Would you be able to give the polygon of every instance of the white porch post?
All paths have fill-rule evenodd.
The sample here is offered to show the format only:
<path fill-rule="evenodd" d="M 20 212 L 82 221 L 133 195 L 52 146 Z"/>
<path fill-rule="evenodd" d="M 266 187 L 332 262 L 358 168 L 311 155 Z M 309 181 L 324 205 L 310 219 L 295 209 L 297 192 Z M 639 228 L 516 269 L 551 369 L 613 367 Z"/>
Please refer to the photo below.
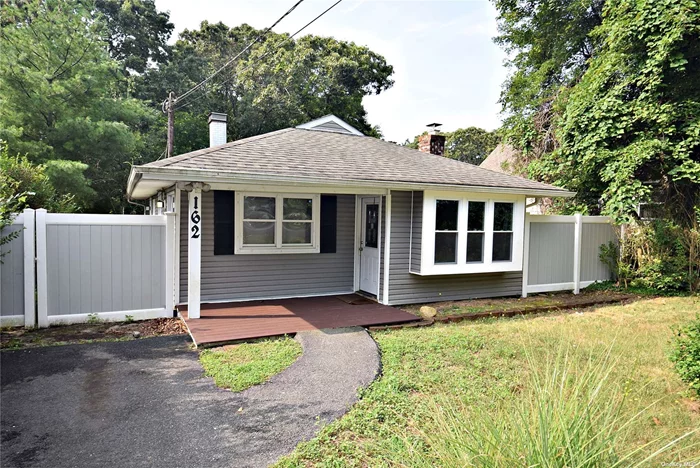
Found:
<path fill-rule="evenodd" d="M 189 193 L 188 206 L 188 303 L 187 309 L 189 318 L 192 319 L 200 318 L 201 258 L 201 203 L 202 205 L 201 193 L 202 183 L 192 183 L 192 189 Z"/>
<path fill-rule="evenodd" d="M 390 240 L 391 226 L 391 212 L 392 198 L 391 191 L 388 191 L 386 196 L 385 220 L 385 231 L 384 260 L 384 264 L 383 266 L 384 270 L 382 290 L 382 303 L 389 306 L 389 292 L 390 258 L 390 246 L 391 238 Z"/>

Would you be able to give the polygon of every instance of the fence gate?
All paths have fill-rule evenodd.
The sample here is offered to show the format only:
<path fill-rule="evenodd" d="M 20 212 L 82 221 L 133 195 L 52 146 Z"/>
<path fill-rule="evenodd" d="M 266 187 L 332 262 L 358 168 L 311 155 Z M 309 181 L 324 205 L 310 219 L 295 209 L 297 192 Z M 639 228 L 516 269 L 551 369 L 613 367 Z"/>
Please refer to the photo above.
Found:
<path fill-rule="evenodd" d="M 98 320 L 121 321 L 129 317 L 140 319 L 172 316 L 174 303 L 173 286 L 175 224 L 173 215 L 148 216 L 131 215 L 54 214 L 41 210 L 26 210 L 15 218 L 11 229 L 20 231 L 18 238 L 3 246 L 2 251 L 7 253 L 0 268 L 0 321 L 3 326 L 33 326 L 46 327 L 53 324 L 87 322 L 93 317 Z"/>

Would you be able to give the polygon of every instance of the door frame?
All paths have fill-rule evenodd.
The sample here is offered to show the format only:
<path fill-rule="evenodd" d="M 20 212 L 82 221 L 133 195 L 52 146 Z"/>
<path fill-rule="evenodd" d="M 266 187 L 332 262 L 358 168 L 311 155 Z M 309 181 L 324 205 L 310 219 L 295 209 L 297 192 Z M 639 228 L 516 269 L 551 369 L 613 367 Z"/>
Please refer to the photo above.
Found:
<path fill-rule="evenodd" d="M 360 291 L 360 251 L 362 235 L 362 198 L 379 198 L 378 225 L 378 253 L 379 259 L 378 263 L 377 284 L 377 301 L 381 303 L 380 297 L 383 291 L 381 287 L 382 255 L 382 247 L 383 225 L 382 221 L 383 213 L 383 197 L 386 196 L 382 194 L 364 195 L 357 194 L 355 197 L 355 228 L 354 251 L 354 276 L 353 289 L 356 293 Z"/>

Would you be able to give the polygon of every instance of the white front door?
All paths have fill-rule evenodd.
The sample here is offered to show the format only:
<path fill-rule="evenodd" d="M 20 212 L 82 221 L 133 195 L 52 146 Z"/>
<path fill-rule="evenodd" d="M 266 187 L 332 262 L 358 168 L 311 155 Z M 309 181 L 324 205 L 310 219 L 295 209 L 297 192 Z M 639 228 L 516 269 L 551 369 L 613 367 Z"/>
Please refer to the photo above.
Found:
<path fill-rule="evenodd" d="M 379 276 L 379 244 L 380 240 L 379 229 L 379 211 L 380 197 L 361 197 L 361 228 L 360 251 L 360 289 L 365 292 L 377 295 L 378 291 Z"/>

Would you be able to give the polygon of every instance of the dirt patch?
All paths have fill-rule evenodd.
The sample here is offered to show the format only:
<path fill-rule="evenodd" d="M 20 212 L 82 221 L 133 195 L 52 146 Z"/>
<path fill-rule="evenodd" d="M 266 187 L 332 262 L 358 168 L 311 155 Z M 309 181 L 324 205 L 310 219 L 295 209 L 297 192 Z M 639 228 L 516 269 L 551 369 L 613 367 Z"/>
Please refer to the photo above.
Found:
<path fill-rule="evenodd" d="M 436 320 L 454 317 L 500 315 L 504 313 L 521 313 L 533 311 L 544 311 L 562 309 L 568 309 L 608 303 L 624 302 L 638 299 L 642 296 L 611 291 L 582 291 L 578 296 L 568 292 L 532 295 L 524 298 L 479 299 L 459 301 L 449 301 L 429 304 L 437 310 Z M 420 305 L 408 305 L 401 309 L 419 316 Z"/>
<path fill-rule="evenodd" d="M 128 323 L 124 322 L 113 322 L 61 325 L 40 329 L 16 328 L 0 330 L 0 349 L 14 349 L 65 344 L 70 344 L 100 341 L 116 341 L 136 339 L 135 332 L 141 337 L 180 335 L 188 333 L 184 324 L 179 318 L 158 318 L 156 319 Z"/>

